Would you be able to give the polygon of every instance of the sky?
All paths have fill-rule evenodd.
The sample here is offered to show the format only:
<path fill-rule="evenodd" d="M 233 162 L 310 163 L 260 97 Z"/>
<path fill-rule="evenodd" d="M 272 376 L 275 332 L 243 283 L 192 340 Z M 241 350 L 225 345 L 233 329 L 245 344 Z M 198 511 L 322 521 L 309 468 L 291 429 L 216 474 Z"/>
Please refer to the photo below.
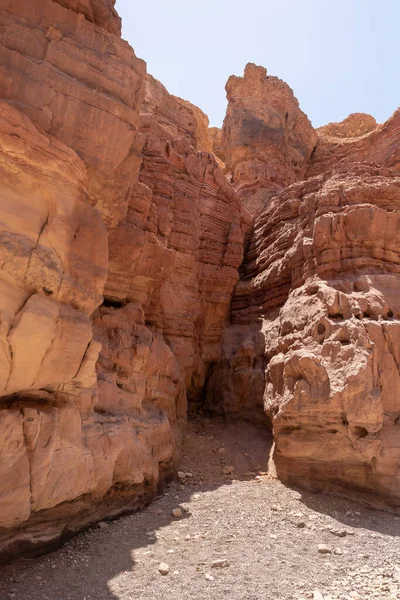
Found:
<path fill-rule="evenodd" d="M 131 0 L 117 0 L 116 7 L 123 20 L 123 36 L 133 47 L 137 56 L 146 60 L 148 71 L 165 85 L 169 92 L 197 105 L 208 115 L 212 126 L 221 126 L 226 108 L 225 83 L 231 74 L 242 75 L 245 64 L 252 62 L 266 67 L 270 75 L 275 75 L 287 82 L 293 89 L 302 109 L 308 116 L 315 127 L 342 120 L 352 112 L 365 112 L 371 114 L 380 122 L 387 120 L 400 104 L 400 0 L 148 0 L 142 3 Z"/>

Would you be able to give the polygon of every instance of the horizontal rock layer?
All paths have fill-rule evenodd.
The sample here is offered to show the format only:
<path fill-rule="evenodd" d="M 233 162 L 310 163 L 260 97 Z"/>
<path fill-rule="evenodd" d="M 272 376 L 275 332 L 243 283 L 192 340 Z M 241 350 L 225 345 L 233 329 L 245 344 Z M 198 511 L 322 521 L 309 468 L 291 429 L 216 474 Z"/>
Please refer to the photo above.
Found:
<path fill-rule="evenodd" d="M 0 224 L 0 557 L 47 548 L 96 520 L 142 507 L 176 471 L 188 400 L 196 404 L 205 400 L 209 409 L 265 423 L 266 413 L 274 428 L 276 469 L 283 479 L 317 489 L 340 491 L 397 508 L 400 504 L 397 433 L 400 405 L 397 397 L 399 296 L 399 112 L 382 126 L 367 115 L 351 115 L 347 120 L 314 131 L 288 86 L 261 67 L 247 65 L 243 78 L 231 77 L 227 83 L 228 110 L 222 131 L 208 128 L 208 119 L 200 109 L 173 95 L 147 73 L 145 64 L 120 37 L 120 22 L 112 0 L 49 0 L 29 2 L 5 0 L 0 9 L 0 167 L 2 171 Z"/>
<path fill-rule="evenodd" d="M 231 325 L 224 332 L 221 359 L 213 365 L 207 384 L 207 406 L 212 410 L 261 422 L 264 410 L 273 426 L 275 441 L 274 463 L 279 478 L 311 489 L 340 492 L 373 504 L 399 510 L 400 492 L 397 432 L 400 404 L 397 393 L 399 308 L 398 304 L 400 264 L 398 231 L 399 225 L 399 110 L 382 126 L 368 115 L 353 114 L 341 123 L 330 124 L 314 132 L 286 84 L 267 75 L 264 69 L 248 64 L 243 78 L 231 78 L 227 83 L 228 109 L 222 132 L 211 130 L 215 153 L 224 158 L 233 183 L 249 210 L 257 216 L 232 300 Z"/>
<path fill-rule="evenodd" d="M 111 233 L 109 276 L 105 291 L 106 297 L 122 303 L 135 302 L 143 306 L 146 323 L 163 335 L 177 359 L 189 398 L 194 400 L 201 394 L 209 363 L 219 357 L 221 336 L 228 318 L 231 293 L 238 278 L 238 268 L 242 260 L 244 234 L 249 229 L 251 218 L 241 206 L 238 196 L 226 181 L 212 154 L 197 151 L 193 144 L 201 145 L 204 138 L 197 140 L 198 122 L 191 106 L 169 95 L 163 86 L 148 76 L 146 90 L 146 100 L 142 110 L 143 130 L 147 135 L 139 181 L 131 194 L 127 218 Z"/>
<path fill-rule="evenodd" d="M 359 114 L 351 115 L 341 123 L 323 127 L 318 130 L 318 143 L 306 176 L 311 176 L 322 173 L 332 168 L 342 160 L 349 162 L 358 162 L 365 161 L 392 168 L 400 172 L 400 147 L 399 143 L 400 133 L 400 109 L 398 109 L 388 121 L 378 126 L 373 118 L 368 115 Z"/>

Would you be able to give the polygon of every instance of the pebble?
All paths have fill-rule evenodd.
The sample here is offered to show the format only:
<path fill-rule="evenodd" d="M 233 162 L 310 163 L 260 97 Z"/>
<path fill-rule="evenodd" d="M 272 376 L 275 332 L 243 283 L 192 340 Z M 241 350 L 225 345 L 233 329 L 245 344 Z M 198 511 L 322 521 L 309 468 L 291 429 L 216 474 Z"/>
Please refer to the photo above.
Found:
<path fill-rule="evenodd" d="M 178 507 L 172 510 L 172 516 L 176 518 L 178 518 L 182 517 L 182 509 Z"/>
<path fill-rule="evenodd" d="M 323 595 L 319 590 L 315 590 L 314 592 L 313 590 L 313 600 L 324 600 L 324 596 Z"/>
<path fill-rule="evenodd" d="M 233 466 L 227 466 L 222 469 L 223 474 L 229 475 L 233 473 L 235 469 Z"/>
<path fill-rule="evenodd" d="M 328 546 L 324 544 L 319 544 L 318 547 L 318 552 L 321 554 L 330 554 L 332 553 L 332 549 Z"/>
<path fill-rule="evenodd" d="M 300 528 L 304 528 L 306 525 L 307 524 L 303 521 L 298 521 L 296 524 L 297 527 Z"/>
<path fill-rule="evenodd" d="M 340 529 L 334 528 L 330 527 L 332 528 L 328 528 L 328 531 L 333 535 L 339 537 L 345 537 L 348 532 L 344 529 Z"/>
<path fill-rule="evenodd" d="M 223 568 L 228 567 L 230 566 L 230 562 L 226 559 L 218 559 L 214 561 L 213 561 L 211 565 L 212 568 Z"/>
<path fill-rule="evenodd" d="M 167 575 L 169 572 L 169 565 L 165 563 L 160 563 L 158 568 L 159 572 L 163 575 Z"/>
<path fill-rule="evenodd" d="M 211 574 L 207 573 L 205 575 L 205 579 L 208 581 L 214 581 L 214 577 Z"/>

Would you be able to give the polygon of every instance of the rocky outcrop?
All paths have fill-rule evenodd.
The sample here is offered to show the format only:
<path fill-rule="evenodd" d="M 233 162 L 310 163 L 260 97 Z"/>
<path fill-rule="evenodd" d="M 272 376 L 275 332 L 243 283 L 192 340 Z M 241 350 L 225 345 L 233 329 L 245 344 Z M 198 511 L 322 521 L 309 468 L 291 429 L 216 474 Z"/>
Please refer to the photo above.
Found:
<path fill-rule="evenodd" d="M 388 121 L 381 125 L 377 125 L 375 119 L 369 115 L 359 113 L 351 115 L 341 123 L 334 123 L 318 129 L 318 142 L 307 173 L 308 177 L 325 172 L 333 167 L 343 160 L 350 163 L 365 161 L 392 168 L 400 172 L 400 109 L 398 109 Z"/>
<path fill-rule="evenodd" d="M 223 164 L 225 164 L 226 158 L 222 145 L 222 130 L 217 127 L 210 127 L 209 130 L 209 136 L 211 139 L 212 151 L 217 158 L 220 159 Z"/>
<path fill-rule="evenodd" d="M 399 112 L 381 127 L 368 115 L 355 115 L 315 132 L 288 86 L 259 67 L 248 65 L 243 78 L 231 77 L 227 85 L 229 104 L 223 130 L 209 129 L 207 116 L 191 104 L 168 93 L 120 37 L 120 22 L 112 0 L 50 0 L 27 2 L 6 0 L 0 9 L 0 166 L 2 171 L 0 225 L 0 557 L 51 545 L 95 521 L 144 506 L 176 470 L 188 401 L 195 405 L 206 400 L 209 409 L 263 422 L 267 414 L 274 427 L 276 468 L 283 479 L 318 489 L 355 490 L 360 498 L 400 505 L 397 432 L 400 407 L 397 397 L 399 296 L 398 217 L 400 198 L 398 139 Z"/>
<path fill-rule="evenodd" d="M 232 171 L 232 181 L 249 209 L 256 214 L 253 231 L 232 300 L 230 326 L 224 331 L 221 358 L 213 367 L 207 384 L 207 405 L 211 410 L 260 422 L 265 412 L 273 428 L 275 442 L 274 458 L 276 473 L 285 481 L 316 490 L 339 492 L 377 506 L 400 509 L 400 488 L 397 432 L 400 409 L 398 394 L 398 332 L 400 277 L 398 226 L 400 192 L 398 144 L 399 111 L 382 126 L 368 115 L 354 114 L 341 123 L 327 125 L 314 133 L 283 82 L 266 76 L 265 70 L 249 65 L 243 78 L 230 78 L 227 87 L 229 104 L 222 135 L 227 165 Z M 289 142 L 281 121 L 286 112 L 303 124 L 298 135 Z M 301 162 L 295 160 L 300 138 L 310 142 Z M 270 114 L 276 116 L 279 135 L 270 131 Z M 278 163 L 279 181 L 271 176 L 270 168 Z M 218 131 L 214 135 L 215 152 L 219 142 Z M 257 122 L 252 136 L 248 125 Z M 269 133 L 260 139 L 266 125 Z"/>
<path fill-rule="evenodd" d="M 400 485 L 397 475 L 399 469 L 397 428 L 400 412 L 398 355 L 400 267 L 398 253 L 398 236 L 400 197 L 400 180 L 387 171 L 365 166 L 355 166 L 289 189 L 271 207 L 257 225 L 258 237 L 270 242 L 269 259 L 261 249 L 258 262 L 264 275 L 262 288 L 267 290 L 273 272 L 280 272 L 279 279 L 290 282 L 290 291 L 276 318 L 264 326 L 268 362 L 265 404 L 272 418 L 276 441 L 275 460 L 279 476 L 289 481 L 322 490 L 344 491 L 374 504 L 400 505 Z M 277 254 L 273 252 L 286 229 L 293 246 Z M 283 209 L 286 217 L 278 224 Z M 265 298 L 267 305 L 270 295 L 267 291 Z"/>
<path fill-rule="evenodd" d="M 312 153 L 317 141 L 316 133 L 305 114 L 300 110 L 298 102 L 289 86 L 278 78 L 267 75 L 266 69 L 250 63 L 246 66 L 243 77 L 230 76 L 226 86 L 228 106 L 223 126 L 221 144 L 226 164 L 231 173 L 233 185 L 240 194 L 246 206 L 252 213 L 256 213 L 265 206 L 270 197 L 286 186 L 304 177 Z"/>
<path fill-rule="evenodd" d="M 130 46 L 110 33 L 120 31 L 112 2 L 58 3 L 49 1 L 39 3 L 5 2 L 1 8 L 0 50 L 1 54 L 0 121 L 2 183 L 0 273 L 1 344 L 0 405 L 0 551 L 3 556 L 23 548 L 47 545 L 106 515 L 111 515 L 142 505 L 152 497 L 162 479 L 172 475 L 178 444 L 177 427 L 182 393 L 177 364 L 167 346 L 143 326 L 143 313 L 127 308 L 122 325 L 109 308 L 100 308 L 93 324 L 92 312 L 101 304 L 108 273 L 108 243 L 106 227 L 111 228 L 125 216 L 131 189 L 137 180 L 141 160 L 140 107 L 144 96 L 145 64 L 136 58 Z M 113 393 L 105 372 L 112 362 L 117 393 Z M 127 357 L 125 339 L 135 350 Z M 143 371 L 148 375 L 145 394 L 143 390 Z"/>
<path fill-rule="evenodd" d="M 100 27 L 115 35 L 121 35 L 121 20 L 114 7 L 116 0 L 52 0 L 62 6 L 83 15 L 89 21 L 94 23 Z"/>
<path fill-rule="evenodd" d="M 107 31 L 105 24 L 112 22 L 113 9 L 111 0 L 87 0 L 78 3 L 66 0 L 56 3 L 51 0 L 27 2 L 23 0 L 5 0 L 0 7 L 0 97 L 12 103 L 33 121 L 39 130 L 55 137 L 77 153 L 86 165 L 88 177 L 88 201 L 100 210 L 108 226 L 112 227 L 125 215 L 130 187 L 137 177 L 141 162 L 140 154 L 142 143 L 139 133 L 139 107 L 143 99 L 145 72 L 145 63 L 137 58 L 129 45 Z"/>

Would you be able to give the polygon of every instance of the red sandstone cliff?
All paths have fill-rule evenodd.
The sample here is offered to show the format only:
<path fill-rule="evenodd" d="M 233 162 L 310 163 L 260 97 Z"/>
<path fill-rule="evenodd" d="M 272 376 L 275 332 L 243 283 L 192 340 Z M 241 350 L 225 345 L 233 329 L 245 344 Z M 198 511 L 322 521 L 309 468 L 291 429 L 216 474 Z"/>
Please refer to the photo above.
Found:
<path fill-rule="evenodd" d="M 47 543 L 104 516 L 143 505 L 175 470 L 188 396 L 195 400 L 202 389 L 209 363 L 219 359 L 219 341 L 228 318 L 230 298 L 243 256 L 243 237 L 251 222 L 209 151 L 208 121 L 198 108 L 170 95 L 161 84 L 146 76 L 145 65 L 119 36 L 120 22 L 110 1 L 46 2 L 4 2 L 0 9 L 1 94 L 0 119 L 2 179 L 0 281 L 2 358 L 0 370 L 0 548 L 3 554 L 26 546 Z"/>

